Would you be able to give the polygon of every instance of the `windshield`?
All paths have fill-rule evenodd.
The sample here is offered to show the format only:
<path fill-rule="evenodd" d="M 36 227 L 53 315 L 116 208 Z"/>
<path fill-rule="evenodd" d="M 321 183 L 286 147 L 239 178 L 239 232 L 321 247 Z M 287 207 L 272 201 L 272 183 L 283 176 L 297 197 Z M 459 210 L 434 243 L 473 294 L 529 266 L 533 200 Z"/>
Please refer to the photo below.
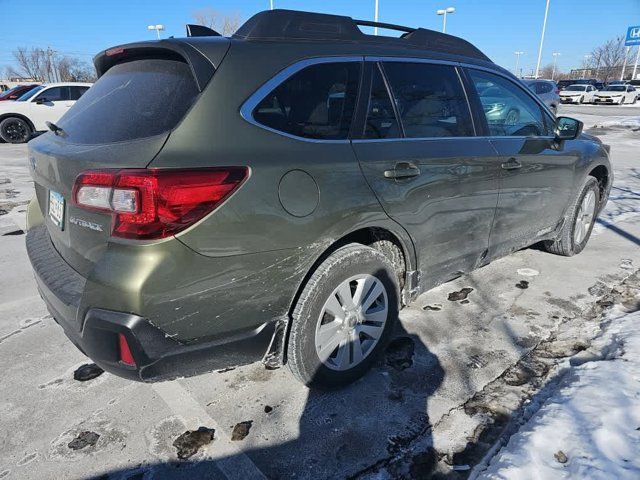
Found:
<path fill-rule="evenodd" d="M 41 86 L 36 87 L 24 94 L 15 101 L 21 102 L 29 100 L 29 99 L 37 93 L 44 89 L 45 87 L 41 85 Z"/>
<path fill-rule="evenodd" d="M 604 89 L 604 91 L 623 92 L 625 92 L 627 87 L 624 85 L 610 85 Z"/>
<path fill-rule="evenodd" d="M 586 85 L 571 85 L 564 90 L 569 91 L 585 91 L 586 87 Z"/>

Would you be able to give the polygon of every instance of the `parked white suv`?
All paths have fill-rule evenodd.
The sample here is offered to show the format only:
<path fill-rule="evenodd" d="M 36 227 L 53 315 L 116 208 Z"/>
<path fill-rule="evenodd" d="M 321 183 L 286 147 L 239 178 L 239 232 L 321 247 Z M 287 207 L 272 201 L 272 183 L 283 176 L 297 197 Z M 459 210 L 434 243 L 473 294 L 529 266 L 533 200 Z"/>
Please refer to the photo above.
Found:
<path fill-rule="evenodd" d="M 46 122 L 56 123 L 62 116 L 90 87 L 92 83 L 81 83 L 69 82 L 67 83 L 54 83 L 41 85 L 29 91 L 15 101 L 0 102 L 0 137 L 3 141 L 11 143 L 23 143 L 29 140 L 32 133 L 47 130 Z"/>

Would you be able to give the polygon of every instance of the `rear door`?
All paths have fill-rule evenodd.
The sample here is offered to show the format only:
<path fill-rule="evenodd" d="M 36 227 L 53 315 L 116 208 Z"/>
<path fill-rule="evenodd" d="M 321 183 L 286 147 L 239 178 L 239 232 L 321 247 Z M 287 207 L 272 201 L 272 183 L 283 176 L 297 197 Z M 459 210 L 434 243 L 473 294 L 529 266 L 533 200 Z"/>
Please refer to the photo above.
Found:
<path fill-rule="evenodd" d="M 487 139 L 475 136 L 474 125 L 461 81 L 454 65 L 402 59 L 381 59 L 373 66 L 362 138 L 354 140 L 353 145 L 364 174 L 388 215 L 404 227 L 412 236 L 416 249 L 425 289 L 476 267 L 487 248 L 490 229 L 494 216 L 498 193 L 499 166 L 495 164 L 494 152 Z"/>
<path fill-rule="evenodd" d="M 469 88 L 473 106 L 483 112 L 484 127 L 496 152 L 501 170 L 500 193 L 491 239 L 491 256 L 501 256 L 514 250 L 532 244 L 538 238 L 552 231 L 562 219 L 573 189 L 574 171 L 580 153 L 573 142 L 555 142 L 553 132 L 553 119 L 528 91 L 516 82 L 502 75 L 479 69 L 468 68 Z"/>

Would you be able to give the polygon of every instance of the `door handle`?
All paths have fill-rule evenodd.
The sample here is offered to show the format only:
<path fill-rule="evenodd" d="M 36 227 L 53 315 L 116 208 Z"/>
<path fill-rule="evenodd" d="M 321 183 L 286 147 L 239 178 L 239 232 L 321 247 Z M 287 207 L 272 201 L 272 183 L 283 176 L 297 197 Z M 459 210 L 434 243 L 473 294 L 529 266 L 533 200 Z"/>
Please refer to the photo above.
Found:
<path fill-rule="evenodd" d="M 421 173 L 419 168 L 415 165 L 411 163 L 407 162 L 402 162 L 395 165 L 394 169 L 384 171 L 385 178 L 394 179 L 400 179 L 416 177 Z"/>
<path fill-rule="evenodd" d="M 507 170 L 513 170 L 518 169 L 522 167 L 522 163 L 518 162 L 516 158 L 510 158 L 508 161 L 501 164 L 502 169 Z"/>

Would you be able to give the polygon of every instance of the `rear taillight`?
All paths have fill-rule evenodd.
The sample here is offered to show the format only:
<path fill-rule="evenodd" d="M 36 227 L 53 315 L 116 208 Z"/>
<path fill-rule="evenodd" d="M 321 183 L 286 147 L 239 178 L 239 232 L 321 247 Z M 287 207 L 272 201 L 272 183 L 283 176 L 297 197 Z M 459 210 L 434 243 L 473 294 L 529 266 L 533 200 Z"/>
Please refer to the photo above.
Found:
<path fill-rule="evenodd" d="M 76 179 L 73 189 L 73 200 L 78 207 L 89 210 L 109 213 L 113 215 L 112 236 L 135 239 L 158 239 L 173 235 L 192 225 L 214 210 L 223 201 L 247 178 L 249 172 L 247 167 L 222 167 L 202 169 L 172 169 L 168 170 L 146 169 L 101 170 L 82 172 Z"/>

